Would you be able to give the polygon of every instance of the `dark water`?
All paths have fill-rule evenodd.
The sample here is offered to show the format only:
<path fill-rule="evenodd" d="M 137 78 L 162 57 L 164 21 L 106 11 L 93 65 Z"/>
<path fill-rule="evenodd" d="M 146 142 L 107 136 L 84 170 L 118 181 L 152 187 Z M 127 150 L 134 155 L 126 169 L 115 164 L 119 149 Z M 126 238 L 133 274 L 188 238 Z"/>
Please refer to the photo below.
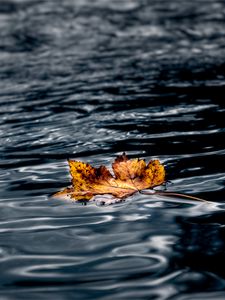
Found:
<path fill-rule="evenodd" d="M 225 132 L 225 2 L 216 0 L 201 1 L 95 0 L 13 0 L 0 0 L 0 166 L 0 207 L 0 299 L 123 299 L 174 300 L 225 299 L 225 194 L 224 190 L 225 176 Z M 66 159 L 71 158 L 89 162 L 96 166 L 103 164 L 109 167 L 114 157 L 124 151 L 132 157 L 159 158 L 166 166 L 169 179 L 174 183 L 168 189 L 208 199 L 212 204 L 187 201 L 159 196 L 136 195 L 122 204 L 103 207 L 97 206 L 93 203 L 86 206 L 50 199 L 49 195 L 68 185 L 70 181 Z"/>

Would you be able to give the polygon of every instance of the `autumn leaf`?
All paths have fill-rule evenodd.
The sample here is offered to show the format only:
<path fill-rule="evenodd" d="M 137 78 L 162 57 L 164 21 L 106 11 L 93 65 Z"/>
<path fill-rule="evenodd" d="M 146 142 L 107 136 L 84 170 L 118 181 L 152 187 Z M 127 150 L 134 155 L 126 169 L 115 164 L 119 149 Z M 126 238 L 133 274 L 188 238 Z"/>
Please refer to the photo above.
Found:
<path fill-rule="evenodd" d="M 157 160 L 151 160 L 147 165 L 144 160 L 136 159 L 128 159 L 125 153 L 124 154 L 116 158 L 112 165 L 113 175 L 110 172 L 104 165 L 97 168 L 92 167 L 91 165 L 80 161 L 69 160 L 70 173 L 72 177 L 72 187 L 67 188 L 55 194 L 54 196 L 68 196 L 73 200 L 89 200 L 97 195 L 110 194 L 117 198 L 122 199 L 142 190 L 160 185 L 165 182 L 165 170 L 163 165 Z"/>

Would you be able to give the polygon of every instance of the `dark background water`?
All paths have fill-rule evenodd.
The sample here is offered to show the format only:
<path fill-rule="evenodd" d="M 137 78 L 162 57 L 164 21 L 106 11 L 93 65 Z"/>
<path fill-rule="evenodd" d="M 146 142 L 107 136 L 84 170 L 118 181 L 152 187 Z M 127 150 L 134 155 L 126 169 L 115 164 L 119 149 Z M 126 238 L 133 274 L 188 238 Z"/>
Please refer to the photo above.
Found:
<path fill-rule="evenodd" d="M 224 269 L 225 251 L 225 199 L 224 195 L 225 171 L 224 166 L 225 142 L 225 2 L 216 0 L 200 1 L 173 0 L 169 1 L 149 0 L 67 0 L 63 1 L 55 0 L 0 0 L 0 167 L 0 217 L 0 298 L 6 300 L 11 299 L 150 299 L 165 300 L 225 299 L 225 273 Z M 174 183 L 168 189 L 209 199 L 213 204 L 198 203 L 159 196 L 136 195 L 121 204 L 98 208 L 94 203 L 85 206 L 49 198 L 49 195 L 70 184 L 66 159 L 71 158 L 89 162 L 96 166 L 103 164 L 109 167 L 114 157 L 124 151 L 131 157 L 158 158 L 165 164 L 169 178 Z"/>

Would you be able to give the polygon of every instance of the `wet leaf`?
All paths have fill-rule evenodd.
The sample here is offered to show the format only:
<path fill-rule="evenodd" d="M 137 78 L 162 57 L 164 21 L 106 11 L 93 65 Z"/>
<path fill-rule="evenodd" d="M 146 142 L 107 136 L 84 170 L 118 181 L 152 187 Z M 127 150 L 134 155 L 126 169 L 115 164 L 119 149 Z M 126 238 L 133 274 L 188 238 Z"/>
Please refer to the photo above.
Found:
<path fill-rule="evenodd" d="M 113 175 L 110 172 L 104 165 L 97 168 L 92 167 L 91 165 L 80 161 L 69 160 L 70 173 L 72 177 L 72 187 L 67 188 L 55 194 L 54 196 L 68 196 L 73 200 L 89 200 L 97 195 L 110 194 L 117 198 L 122 199 L 142 190 L 160 185 L 165 182 L 165 170 L 163 165 L 157 160 L 151 160 L 147 165 L 144 160 L 136 159 L 128 159 L 125 153 L 124 154 L 116 158 L 112 165 Z"/>

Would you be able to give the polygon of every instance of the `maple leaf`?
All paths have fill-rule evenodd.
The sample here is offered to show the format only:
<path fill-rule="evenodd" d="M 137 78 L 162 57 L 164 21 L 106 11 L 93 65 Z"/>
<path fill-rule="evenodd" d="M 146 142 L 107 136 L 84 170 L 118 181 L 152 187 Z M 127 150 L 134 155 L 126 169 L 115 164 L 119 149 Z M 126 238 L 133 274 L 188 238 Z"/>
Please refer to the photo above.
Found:
<path fill-rule="evenodd" d="M 67 188 L 55 194 L 54 196 L 68 196 L 73 200 L 89 200 L 97 195 L 110 194 L 117 198 L 123 199 L 141 190 L 157 186 L 165 182 L 165 170 L 163 165 L 157 160 L 151 160 L 147 165 L 144 160 L 136 159 L 128 159 L 125 153 L 122 155 L 117 157 L 112 164 L 113 176 L 105 166 L 101 166 L 97 168 L 92 167 L 91 165 L 80 161 L 69 160 L 70 173 L 72 177 L 72 187 Z"/>

